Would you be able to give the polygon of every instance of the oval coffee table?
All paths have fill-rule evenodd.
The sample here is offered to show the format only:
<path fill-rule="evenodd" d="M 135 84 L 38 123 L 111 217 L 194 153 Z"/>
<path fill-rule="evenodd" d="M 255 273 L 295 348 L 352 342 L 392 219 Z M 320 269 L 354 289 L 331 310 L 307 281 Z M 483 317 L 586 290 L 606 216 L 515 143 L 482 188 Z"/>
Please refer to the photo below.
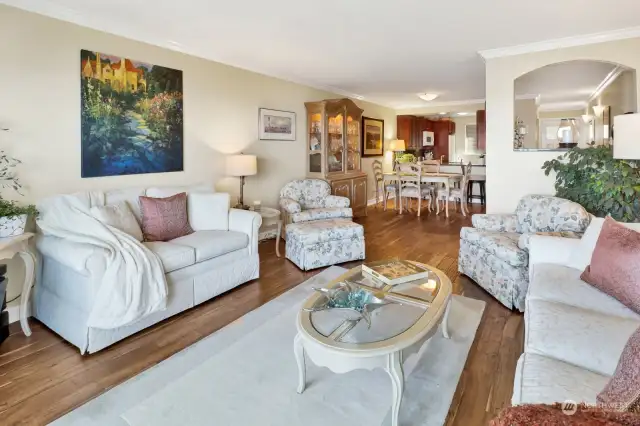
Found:
<path fill-rule="evenodd" d="M 305 354 L 315 365 L 327 367 L 335 373 L 345 373 L 353 370 L 382 368 L 389 374 L 392 384 L 392 425 L 397 426 L 404 385 L 405 374 L 409 374 L 419 360 L 426 343 L 437 331 L 437 326 L 441 323 L 444 337 L 449 338 L 447 321 L 452 291 L 451 282 L 443 272 L 428 265 L 412 262 L 429 270 L 429 277 L 393 286 L 389 286 L 362 273 L 360 266 L 352 269 L 327 285 L 327 289 L 334 288 L 346 280 L 359 288 L 373 291 L 379 297 L 383 292 L 385 301 L 392 302 L 372 311 L 370 325 L 352 311 L 337 309 L 311 312 L 304 309 L 313 309 L 327 299 L 318 291 L 305 301 L 297 320 L 297 334 L 294 340 L 294 350 L 299 372 L 298 393 L 302 393 L 306 387 Z"/>

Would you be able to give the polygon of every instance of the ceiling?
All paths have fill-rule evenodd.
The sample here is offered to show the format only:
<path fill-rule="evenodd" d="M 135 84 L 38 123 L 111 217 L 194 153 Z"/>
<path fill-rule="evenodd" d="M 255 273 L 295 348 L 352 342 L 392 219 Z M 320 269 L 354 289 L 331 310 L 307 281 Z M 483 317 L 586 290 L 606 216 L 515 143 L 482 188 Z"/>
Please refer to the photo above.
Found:
<path fill-rule="evenodd" d="M 517 98 L 521 99 L 530 98 L 537 98 L 537 102 L 541 109 L 577 109 L 584 108 L 599 87 L 614 71 L 620 68 L 615 64 L 593 61 L 572 61 L 550 65 L 536 70 L 519 77 L 515 82 L 515 93 Z"/>
<path fill-rule="evenodd" d="M 509 0 L 462 0 L 445 2 L 432 0 L 325 0 L 318 2 L 303 0 L 181 0 L 119 0 L 99 1 L 77 0 L 0 0 L 0 2 L 105 31 L 265 74 L 359 98 L 397 109 L 412 108 L 431 105 L 415 96 L 420 92 L 431 92 L 441 95 L 432 104 L 483 99 L 485 95 L 484 64 L 479 51 L 640 26 L 640 0 L 538 0 L 533 2 Z"/>

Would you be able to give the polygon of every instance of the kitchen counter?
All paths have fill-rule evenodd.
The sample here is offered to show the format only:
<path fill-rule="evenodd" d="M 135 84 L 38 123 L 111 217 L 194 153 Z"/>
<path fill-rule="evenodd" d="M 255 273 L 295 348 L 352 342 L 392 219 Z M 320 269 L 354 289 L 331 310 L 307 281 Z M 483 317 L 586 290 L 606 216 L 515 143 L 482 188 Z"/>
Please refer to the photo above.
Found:
<path fill-rule="evenodd" d="M 450 163 L 442 163 L 441 166 L 459 166 L 462 164 L 460 163 L 454 163 L 448 162 Z M 472 162 L 472 166 L 475 167 L 486 167 L 486 165 L 484 164 L 473 164 Z"/>

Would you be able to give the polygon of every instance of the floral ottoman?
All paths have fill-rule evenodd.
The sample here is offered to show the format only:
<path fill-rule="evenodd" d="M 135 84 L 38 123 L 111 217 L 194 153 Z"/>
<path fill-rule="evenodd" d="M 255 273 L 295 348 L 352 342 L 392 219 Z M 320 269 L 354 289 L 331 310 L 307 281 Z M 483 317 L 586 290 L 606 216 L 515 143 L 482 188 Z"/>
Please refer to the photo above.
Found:
<path fill-rule="evenodd" d="M 308 270 L 350 261 L 361 260 L 365 258 L 365 251 L 364 230 L 363 226 L 353 222 L 349 219 L 333 219 L 327 220 L 289 224 L 286 228 L 286 257 L 303 270 Z"/>

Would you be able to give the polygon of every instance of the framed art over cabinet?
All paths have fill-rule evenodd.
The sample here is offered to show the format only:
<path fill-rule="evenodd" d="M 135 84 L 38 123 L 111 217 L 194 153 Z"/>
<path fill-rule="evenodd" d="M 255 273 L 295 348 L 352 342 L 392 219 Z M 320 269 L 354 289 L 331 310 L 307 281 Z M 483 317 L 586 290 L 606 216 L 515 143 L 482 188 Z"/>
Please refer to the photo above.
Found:
<path fill-rule="evenodd" d="M 279 140 L 292 141 L 296 140 L 296 116 L 295 112 L 291 112 L 261 108 L 259 110 L 259 140 Z"/>
<path fill-rule="evenodd" d="M 362 117 L 362 157 L 371 157 L 382 156 L 384 152 L 384 121 L 382 120 L 366 117 Z"/>

